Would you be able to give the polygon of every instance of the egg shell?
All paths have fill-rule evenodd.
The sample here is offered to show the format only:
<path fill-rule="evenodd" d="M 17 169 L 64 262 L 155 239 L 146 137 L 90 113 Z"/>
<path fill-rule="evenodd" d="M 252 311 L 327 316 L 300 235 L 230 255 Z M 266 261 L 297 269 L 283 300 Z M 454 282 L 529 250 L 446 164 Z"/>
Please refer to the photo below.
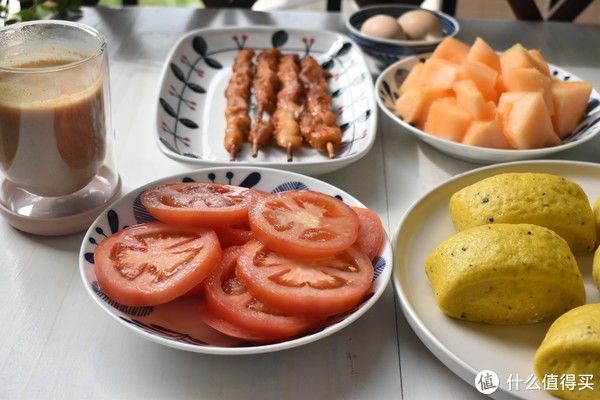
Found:
<path fill-rule="evenodd" d="M 401 27 L 397 22 L 395 18 L 391 16 L 382 14 L 378 14 L 367 19 L 361 26 L 361 32 L 366 35 L 379 38 L 390 39 L 405 39 L 405 34 Z"/>
<path fill-rule="evenodd" d="M 428 40 L 437 39 L 443 36 L 442 27 L 437 17 L 433 14 L 424 10 L 413 10 L 405 13 L 398 17 L 397 22 L 408 37 L 409 38 L 415 40 Z"/>

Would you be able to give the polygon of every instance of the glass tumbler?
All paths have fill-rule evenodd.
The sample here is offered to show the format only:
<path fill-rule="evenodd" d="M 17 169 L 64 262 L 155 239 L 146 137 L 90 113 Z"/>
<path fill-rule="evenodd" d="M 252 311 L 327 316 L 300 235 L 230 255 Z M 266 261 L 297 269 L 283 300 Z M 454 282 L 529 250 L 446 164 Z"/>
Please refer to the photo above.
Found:
<path fill-rule="evenodd" d="M 107 203 L 118 195 L 121 185 L 114 158 L 114 136 L 111 121 L 108 63 L 105 40 L 97 30 L 83 24 L 60 21 L 37 21 L 8 26 L 0 29 L 0 211 L 10 224 L 21 230 L 36 234 L 57 235 L 72 233 L 86 229 Z"/>

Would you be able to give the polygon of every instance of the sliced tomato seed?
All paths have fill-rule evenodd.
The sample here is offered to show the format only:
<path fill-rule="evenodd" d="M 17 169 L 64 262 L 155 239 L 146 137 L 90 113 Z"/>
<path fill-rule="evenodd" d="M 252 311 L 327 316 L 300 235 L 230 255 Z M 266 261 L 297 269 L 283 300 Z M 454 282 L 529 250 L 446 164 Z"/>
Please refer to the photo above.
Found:
<path fill-rule="evenodd" d="M 222 282 L 223 292 L 229 295 L 239 295 L 247 292 L 247 287 L 234 276 Z"/>
<path fill-rule="evenodd" d="M 335 238 L 335 234 L 327 229 L 321 228 L 313 228 L 311 229 L 307 229 L 303 231 L 299 237 L 302 239 L 313 241 L 323 241 L 332 240 Z"/>
<path fill-rule="evenodd" d="M 328 259 L 329 263 L 325 264 L 321 261 L 315 264 L 314 268 L 294 268 L 294 262 L 288 260 L 290 266 L 286 269 L 274 274 L 269 277 L 271 281 L 276 282 L 284 286 L 293 287 L 298 287 L 307 286 L 318 289 L 329 289 L 338 288 L 348 284 L 348 280 L 329 274 L 325 268 L 331 268 L 342 271 L 354 273 L 359 271 L 353 260 L 350 260 L 341 255 L 333 259 Z M 266 267 L 281 266 L 285 265 L 280 256 L 266 249 L 257 252 L 253 260 L 254 264 L 258 267 Z"/>
<path fill-rule="evenodd" d="M 275 211 L 271 210 L 266 210 L 263 214 L 263 215 L 268 222 L 270 224 L 279 232 L 283 232 L 289 230 L 293 227 L 293 223 L 292 222 L 286 223 L 288 224 L 282 223 L 281 223 L 279 218 Z"/>
<path fill-rule="evenodd" d="M 325 204 L 317 204 L 309 200 L 303 199 L 296 199 L 296 203 L 302 208 L 308 211 L 318 212 L 320 215 L 320 217 L 333 217 L 338 216 L 332 208 Z"/>
<path fill-rule="evenodd" d="M 144 272 L 154 276 L 154 282 L 161 282 L 173 275 L 177 273 L 179 269 L 197 257 L 203 246 L 194 246 L 193 242 L 199 239 L 198 236 L 159 233 L 161 234 L 150 234 L 132 235 L 131 240 L 126 243 L 118 243 L 114 245 L 110 252 L 110 258 L 114 263 L 113 267 L 125 278 L 131 280 L 135 279 Z M 152 260 L 158 258 L 166 250 L 171 255 L 170 264 L 166 266 L 162 265 L 153 264 Z M 180 251 L 172 251 L 173 249 L 191 244 L 192 248 L 185 248 Z"/>

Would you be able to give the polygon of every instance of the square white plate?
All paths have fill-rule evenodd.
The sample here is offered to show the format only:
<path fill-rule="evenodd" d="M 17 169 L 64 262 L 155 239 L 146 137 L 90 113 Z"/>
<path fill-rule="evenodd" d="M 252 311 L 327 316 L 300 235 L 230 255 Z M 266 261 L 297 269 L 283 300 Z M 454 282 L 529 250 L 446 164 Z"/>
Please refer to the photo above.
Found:
<path fill-rule="evenodd" d="M 160 149 L 168 156 L 177 160 L 203 166 L 257 166 L 272 167 L 310 174 L 323 174 L 343 167 L 365 155 L 375 140 L 377 111 L 371 76 L 360 48 L 346 36 L 335 32 L 281 28 L 270 26 L 254 26 L 195 30 L 184 35 L 174 46 L 163 68 L 157 101 L 156 130 L 155 137 Z M 246 142 L 236 161 L 231 162 L 223 146 L 223 138 L 226 125 L 224 115 L 226 103 L 224 92 L 231 75 L 231 64 L 241 48 L 252 48 L 258 51 L 278 46 L 283 53 L 311 54 L 332 75 L 329 84 L 332 106 L 343 134 L 342 143 L 334 159 L 306 145 L 294 153 L 294 160 L 288 163 L 285 151 L 272 144 L 266 145 L 255 159 L 250 155 L 250 145 Z M 256 107 L 251 103 L 251 114 Z"/>

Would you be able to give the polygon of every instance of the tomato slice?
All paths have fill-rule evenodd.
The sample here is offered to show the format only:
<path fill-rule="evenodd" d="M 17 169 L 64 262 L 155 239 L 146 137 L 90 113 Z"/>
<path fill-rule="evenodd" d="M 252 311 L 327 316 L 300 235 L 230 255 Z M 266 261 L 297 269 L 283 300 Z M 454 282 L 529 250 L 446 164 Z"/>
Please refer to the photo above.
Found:
<path fill-rule="evenodd" d="M 359 229 L 358 238 L 354 245 L 363 251 L 371 260 L 379 254 L 384 241 L 385 235 L 384 229 L 378 214 L 367 208 L 357 207 L 352 207 L 359 219 Z"/>
<path fill-rule="evenodd" d="M 251 209 L 249 213 L 249 219 L 250 225 L 257 238 L 269 248 L 280 253 L 300 257 L 326 257 L 342 251 L 351 246 L 357 239 L 359 223 L 356 213 L 348 206 L 341 201 L 325 194 L 309 191 L 288 191 L 261 198 Z"/>
<path fill-rule="evenodd" d="M 248 335 L 271 341 L 282 339 L 298 335 L 321 323 L 324 319 L 320 319 L 298 316 L 288 316 L 273 311 L 254 298 L 248 291 L 245 286 L 235 275 L 236 264 L 242 249 L 241 247 L 230 247 L 225 250 L 220 264 L 206 282 L 205 291 L 205 298 L 208 309 L 216 316 L 238 327 Z M 233 334 L 229 334 L 236 337 L 246 337 Z"/>
<path fill-rule="evenodd" d="M 216 235 L 213 230 L 202 228 L 186 228 L 169 226 L 159 222 L 153 222 L 133 226 L 120 231 L 108 237 L 99 244 L 94 253 L 94 265 L 96 277 L 103 292 L 113 300 L 124 305 L 136 306 L 155 305 L 168 302 L 186 293 L 211 274 L 220 261 L 221 249 Z"/>
<path fill-rule="evenodd" d="M 188 183 L 175 183 L 162 185 L 149 189 L 141 195 L 140 200 L 150 214 L 159 220 L 166 223 L 179 226 L 196 226 L 213 227 L 247 222 L 248 210 L 248 205 L 254 202 L 259 195 L 255 194 L 253 190 L 235 186 L 212 183 L 202 183 L 190 182 Z"/>
<path fill-rule="evenodd" d="M 202 303 L 199 308 L 199 315 L 201 320 L 210 327 L 226 335 L 251 342 L 260 343 L 270 342 L 272 340 L 248 331 L 220 317 L 216 314 L 204 303 Z"/>
<path fill-rule="evenodd" d="M 316 316 L 329 316 L 349 310 L 359 304 L 371 288 L 373 277 L 373 268 L 367 256 L 361 251 L 352 247 L 329 258 L 310 260 L 291 258 L 273 252 L 260 242 L 253 240 L 244 246 L 237 265 L 236 274 L 239 279 L 257 299 L 268 306 L 285 313 Z"/>
<path fill-rule="evenodd" d="M 255 236 L 248 223 L 246 222 L 242 223 L 228 226 L 218 227 L 213 228 L 218 235 L 222 248 L 226 248 L 232 246 L 239 246 L 243 245 L 255 237 Z"/>

